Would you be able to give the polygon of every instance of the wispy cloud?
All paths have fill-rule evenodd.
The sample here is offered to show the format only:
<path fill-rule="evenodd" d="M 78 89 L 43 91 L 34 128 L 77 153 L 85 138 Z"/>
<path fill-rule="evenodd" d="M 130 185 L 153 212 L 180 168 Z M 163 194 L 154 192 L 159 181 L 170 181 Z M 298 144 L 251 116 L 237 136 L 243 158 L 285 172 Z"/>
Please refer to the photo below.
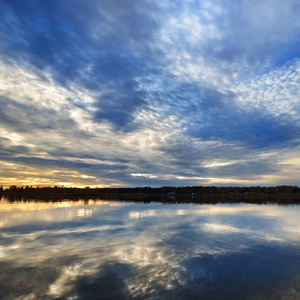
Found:
<path fill-rule="evenodd" d="M 62 182 L 78 185 L 132 185 L 241 184 L 258 184 L 297 183 L 299 176 L 287 179 L 286 174 L 294 169 L 293 161 L 297 158 L 300 137 L 299 102 L 300 89 L 299 28 L 300 4 L 296 1 L 242 1 L 234 4 L 229 1 L 182 1 L 124 2 L 115 0 L 104 3 L 92 1 L 50 1 L 34 3 L 30 1 L 1 1 L 0 92 L 0 158 L 3 164 L 18 164 L 18 174 L 8 167 L 0 180 L 5 185 L 15 182 L 49 184 Z M 62 174 L 78 174 L 78 179 L 53 173 L 58 171 Z M 131 174 L 145 174 L 148 176 L 135 176 Z"/>

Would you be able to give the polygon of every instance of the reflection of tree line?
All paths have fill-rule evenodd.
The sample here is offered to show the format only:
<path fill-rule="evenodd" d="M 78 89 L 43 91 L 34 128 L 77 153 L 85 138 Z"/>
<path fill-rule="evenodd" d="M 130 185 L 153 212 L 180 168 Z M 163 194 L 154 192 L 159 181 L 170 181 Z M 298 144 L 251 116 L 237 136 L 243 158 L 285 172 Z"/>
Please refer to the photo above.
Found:
<path fill-rule="evenodd" d="M 40 187 L 26 186 L 27 187 L 13 185 L 7 188 L 0 187 L 0 195 L 5 197 L 12 201 L 21 199 L 26 201 L 31 199 L 52 200 L 70 199 L 74 200 L 96 198 L 111 200 L 158 201 L 165 203 L 174 203 L 178 202 L 193 203 L 234 203 L 239 202 L 262 203 L 270 202 L 279 203 L 300 203 L 300 187 L 296 186 L 285 186 L 263 187 L 258 186 L 252 187 L 218 187 L 214 186 L 170 187 L 153 188 L 149 187 L 123 188 L 91 188 L 89 187 L 81 188 L 58 186 L 51 187 L 45 186 Z"/>

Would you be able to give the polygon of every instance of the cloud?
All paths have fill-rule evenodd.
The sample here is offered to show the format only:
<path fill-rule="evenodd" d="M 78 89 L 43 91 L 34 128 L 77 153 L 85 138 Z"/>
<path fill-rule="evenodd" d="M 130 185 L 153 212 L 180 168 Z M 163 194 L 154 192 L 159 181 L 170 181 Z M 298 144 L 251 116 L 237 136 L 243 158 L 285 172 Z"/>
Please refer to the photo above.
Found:
<path fill-rule="evenodd" d="M 0 87 L 1 91 L 1 159 L 5 162 L 35 168 L 34 177 L 44 168 L 78 173 L 98 178 L 81 183 L 99 184 L 148 185 L 221 183 L 258 182 L 270 184 L 279 173 L 284 161 L 287 169 L 299 146 L 299 42 L 299 5 L 295 0 L 254 2 L 245 0 L 234 4 L 228 1 L 148 2 L 131 1 L 127 4 L 117 0 L 101 3 L 92 0 L 84 2 L 72 0 L 35 3 L 28 1 L 1 1 Z M 65 182 L 75 183 L 71 177 Z M 146 174 L 146 176 L 135 176 L 131 174 Z M 216 167 L 206 166 L 221 163 Z M 42 182 L 53 182 L 46 179 Z"/>
<path fill-rule="evenodd" d="M 150 14 L 144 14 L 147 9 L 154 9 L 149 5 L 142 6 L 135 1 L 130 4 L 125 5 L 120 1 L 112 1 L 100 6 L 96 0 L 83 5 L 80 1 L 71 1 L 64 3 L 57 2 L 42 4 L 33 4 L 29 2 L 18 3 L 9 1 L 3 4 L 3 30 L 12 32 L 12 36 L 5 38 L 2 53 L 5 57 L 9 53 L 9 59 L 16 59 L 21 56 L 21 61 L 25 61 L 42 70 L 48 69 L 54 80 L 60 84 L 69 87 L 72 82 L 91 90 L 96 90 L 99 95 L 94 105 L 98 110 L 95 115 L 95 120 L 107 120 L 121 128 L 131 122 L 131 116 L 135 109 L 145 102 L 138 88 L 135 78 L 149 69 L 141 52 L 145 50 L 145 43 L 150 43 L 153 30 L 157 24 Z"/>

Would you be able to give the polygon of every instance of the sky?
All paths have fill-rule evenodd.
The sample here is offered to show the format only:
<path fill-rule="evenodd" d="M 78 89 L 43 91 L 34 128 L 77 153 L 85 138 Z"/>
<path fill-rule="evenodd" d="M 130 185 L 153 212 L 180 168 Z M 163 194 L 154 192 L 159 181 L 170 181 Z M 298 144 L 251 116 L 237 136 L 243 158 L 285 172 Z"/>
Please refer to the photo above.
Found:
<path fill-rule="evenodd" d="M 108 187 L 214 185 L 219 186 L 300 185 L 300 2 L 296 0 L 201 0 L 163 0 L 101 0 L 1 0 L 0 8 L 0 185 L 50 185 Z"/>

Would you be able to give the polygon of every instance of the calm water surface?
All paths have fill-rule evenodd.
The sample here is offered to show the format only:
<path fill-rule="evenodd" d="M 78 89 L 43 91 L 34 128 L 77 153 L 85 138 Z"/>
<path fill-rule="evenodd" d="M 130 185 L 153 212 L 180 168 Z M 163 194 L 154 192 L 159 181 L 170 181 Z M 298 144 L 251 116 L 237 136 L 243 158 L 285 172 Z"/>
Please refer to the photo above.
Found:
<path fill-rule="evenodd" d="M 233 204 L 206 205 L 184 204 L 164 205 L 160 203 L 142 204 L 122 202 L 88 201 L 88 203 L 66 201 L 59 203 L 26 203 L 20 202 L 8 203 L 3 198 L 0 202 L 0 299 L 253 299 L 300 299 L 300 206 Z"/>

